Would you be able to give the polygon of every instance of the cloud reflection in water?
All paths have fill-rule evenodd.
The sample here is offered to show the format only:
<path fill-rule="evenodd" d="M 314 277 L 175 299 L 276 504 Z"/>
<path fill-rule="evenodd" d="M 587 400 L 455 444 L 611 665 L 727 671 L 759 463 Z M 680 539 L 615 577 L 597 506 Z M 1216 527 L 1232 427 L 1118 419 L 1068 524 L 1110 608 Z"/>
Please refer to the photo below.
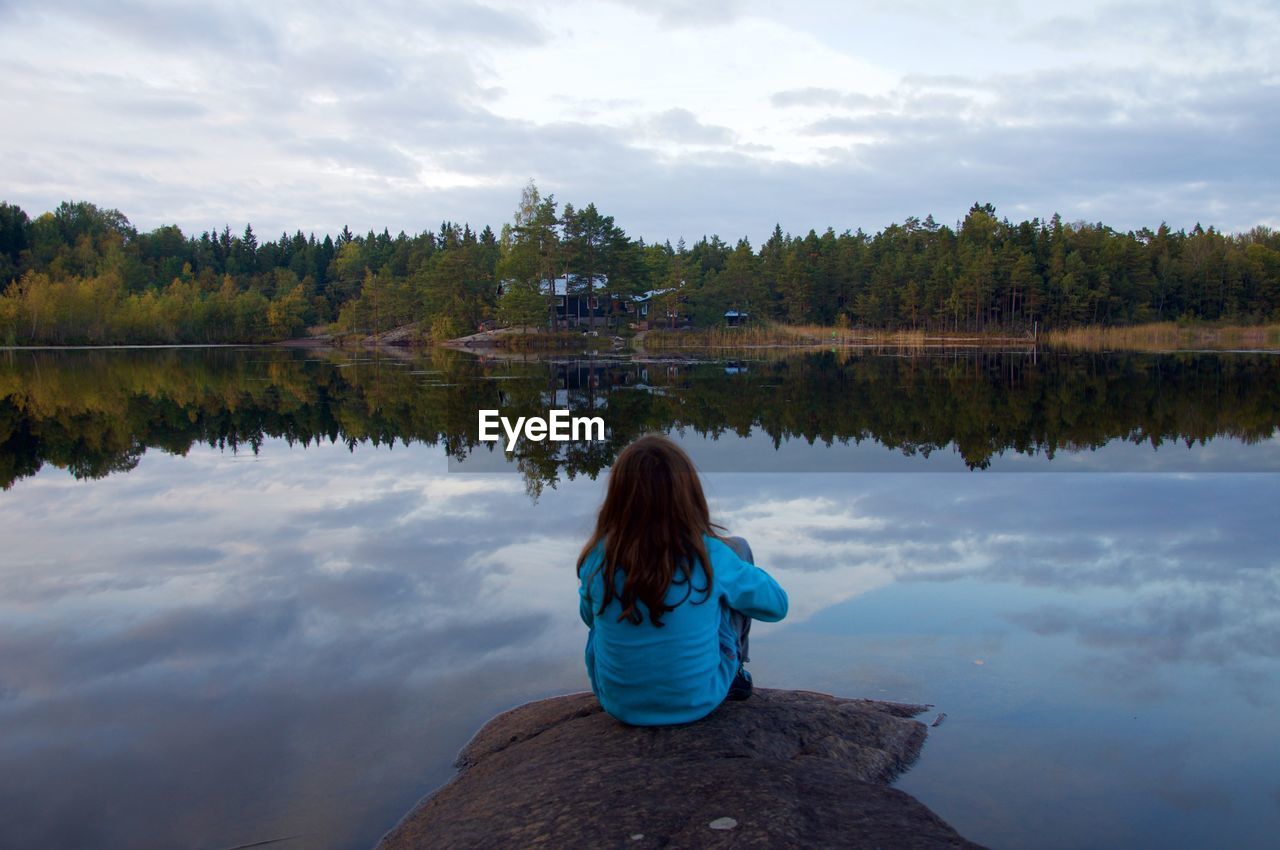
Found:
<path fill-rule="evenodd" d="M 572 565 L 603 492 L 601 481 L 564 481 L 531 504 L 517 476 L 449 474 L 439 448 L 317 446 L 304 450 L 271 440 L 256 458 L 195 447 L 185 459 L 149 452 L 132 473 L 81 483 L 49 468 L 0 499 L 6 554 L 0 574 L 0 846 L 220 847 L 302 833 L 292 846 L 367 847 L 421 794 L 448 776 L 455 751 L 488 715 L 529 698 L 585 687 Z M 953 717 L 933 734 L 920 767 L 903 782 L 970 837 L 1004 846 L 1097 843 L 1105 831 L 1187 845 L 1211 831 L 1247 846 L 1277 822 L 1277 809 L 1255 807 L 1276 790 L 1257 759 L 1278 753 L 1275 729 L 1257 718 L 1275 700 L 1280 627 L 1274 510 L 1280 479 L 1272 475 L 707 475 L 714 512 L 736 533 L 742 533 L 791 593 L 794 614 L 782 624 L 761 627 L 752 651 L 761 683 L 932 701 Z M 1205 724 L 1224 713 L 1253 724 L 1247 751 Z M 1119 722 L 1137 705 L 1147 718 L 1140 734 Z M 1092 806 L 1088 819 L 1061 804 L 1073 799 Z"/>

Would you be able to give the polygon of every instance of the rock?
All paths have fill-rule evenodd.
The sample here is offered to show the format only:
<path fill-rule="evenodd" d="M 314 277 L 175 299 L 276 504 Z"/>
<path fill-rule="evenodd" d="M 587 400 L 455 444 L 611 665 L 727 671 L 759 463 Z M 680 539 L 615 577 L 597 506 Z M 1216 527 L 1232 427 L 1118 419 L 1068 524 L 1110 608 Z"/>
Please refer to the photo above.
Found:
<path fill-rule="evenodd" d="M 360 341 L 363 346 L 412 346 L 421 342 L 422 333 L 418 323 L 408 323 L 378 334 L 369 335 Z"/>
<path fill-rule="evenodd" d="M 379 844 L 377 849 L 525 847 L 677 848 L 866 847 L 976 847 L 908 794 L 886 785 L 916 759 L 927 734 L 923 723 L 910 719 L 928 707 L 833 697 L 818 693 L 757 688 L 751 700 L 726 703 L 700 722 L 674 727 L 627 727 L 605 714 L 591 694 L 575 694 L 533 702 L 499 715 L 483 727 L 457 757 L 458 776 L 418 804 Z"/>

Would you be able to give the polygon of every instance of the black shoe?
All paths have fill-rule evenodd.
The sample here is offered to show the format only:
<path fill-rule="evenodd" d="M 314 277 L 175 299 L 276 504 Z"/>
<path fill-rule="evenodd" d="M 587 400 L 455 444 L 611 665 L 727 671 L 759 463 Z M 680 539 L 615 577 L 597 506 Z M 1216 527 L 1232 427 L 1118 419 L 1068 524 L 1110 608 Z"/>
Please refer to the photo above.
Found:
<path fill-rule="evenodd" d="M 751 676 L 745 668 L 740 666 L 729 688 L 726 698 L 728 700 L 740 701 L 748 699 L 752 695 L 753 687 Z"/>

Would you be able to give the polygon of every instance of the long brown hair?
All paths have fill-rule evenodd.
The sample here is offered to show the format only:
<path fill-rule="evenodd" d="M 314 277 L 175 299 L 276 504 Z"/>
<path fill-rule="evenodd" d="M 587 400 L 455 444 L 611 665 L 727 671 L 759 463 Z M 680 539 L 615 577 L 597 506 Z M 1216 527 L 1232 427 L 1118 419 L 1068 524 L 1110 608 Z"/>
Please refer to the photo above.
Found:
<path fill-rule="evenodd" d="M 602 614 L 613 599 L 618 597 L 623 611 L 619 617 L 638 625 L 644 620 L 636 601 L 643 602 L 653 625 L 662 627 L 661 616 L 675 607 L 664 601 L 672 584 L 688 584 L 683 601 L 696 591 L 703 594 L 703 601 L 710 597 L 713 574 L 703 534 L 715 534 L 697 471 L 688 455 L 671 440 L 662 435 L 646 435 L 633 442 L 618 455 L 611 469 L 606 495 L 593 532 L 578 558 L 577 571 L 581 578 L 584 563 L 601 540 L 605 541 L 600 570 L 605 592 L 597 613 Z M 706 575 L 706 586 L 694 588 L 694 564 L 700 562 Z M 616 588 L 617 570 L 625 574 L 620 594 Z"/>

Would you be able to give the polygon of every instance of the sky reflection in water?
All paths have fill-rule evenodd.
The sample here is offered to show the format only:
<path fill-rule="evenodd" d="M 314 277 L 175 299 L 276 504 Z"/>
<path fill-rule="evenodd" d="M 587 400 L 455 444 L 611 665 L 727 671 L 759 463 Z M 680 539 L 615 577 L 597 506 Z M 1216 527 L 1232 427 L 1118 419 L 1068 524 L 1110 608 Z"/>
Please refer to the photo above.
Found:
<path fill-rule="evenodd" d="M 0 497 L 0 530 L 7 550 L 0 566 L 0 846 L 223 847 L 301 833 L 285 847 L 369 847 L 419 796 L 450 776 L 452 757 L 474 729 L 497 710 L 534 698 L 585 687 L 572 564 L 603 492 L 598 480 L 563 481 L 531 503 L 518 476 L 449 474 L 439 447 L 294 446 L 272 439 L 257 457 L 196 447 L 184 458 L 149 451 L 133 472 L 83 483 L 50 466 Z M 792 614 L 785 623 L 753 629 L 753 669 L 759 684 L 934 703 L 949 719 L 933 731 L 920 764 L 899 782 L 969 837 L 994 846 L 1264 846 L 1280 827 L 1280 732 L 1274 722 L 1280 649 L 1280 570 L 1275 523 L 1280 481 L 1276 475 L 711 474 L 706 477 L 716 515 L 751 545 L 792 595 Z"/>

